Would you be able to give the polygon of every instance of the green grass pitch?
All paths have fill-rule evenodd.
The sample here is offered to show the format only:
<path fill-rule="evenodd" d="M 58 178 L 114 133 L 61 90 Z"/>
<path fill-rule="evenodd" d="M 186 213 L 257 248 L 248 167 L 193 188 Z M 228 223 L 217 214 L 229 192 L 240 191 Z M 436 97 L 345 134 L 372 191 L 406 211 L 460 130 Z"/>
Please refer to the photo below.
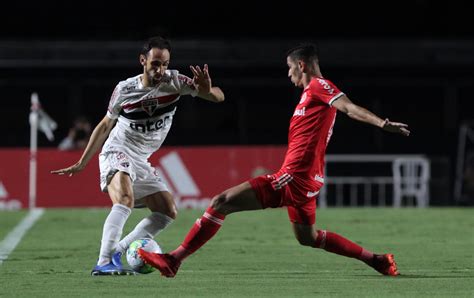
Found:
<path fill-rule="evenodd" d="M 334 209 L 318 209 L 317 216 L 318 227 L 339 233 L 373 251 L 394 253 L 402 276 L 394 278 L 382 276 L 361 262 L 299 245 L 294 238 L 285 210 L 280 209 L 241 213 L 228 216 L 219 233 L 202 249 L 187 259 L 174 279 L 163 278 L 156 272 L 146 275 L 93 277 L 89 275 L 97 257 L 103 222 L 109 211 L 105 209 L 48 209 L 29 231 L 9 257 L 0 267 L 0 297 L 7 297 L 256 297 L 260 296 L 283 297 L 304 297 L 327 296 L 358 297 L 474 297 L 474 210 L 469 208 L 393 209 Z M 155 238 L 165 251 L 173 250 L 182 240 L 193 223 L 203 212 L 198 210 L 182 210 L 175 223 Z M 14 212 L 0 212 L 0 241 L 22 220 L 27 211 Z M 143 210 L 134 210 L 125 228 L 126 233 L 147 213 Z"/>

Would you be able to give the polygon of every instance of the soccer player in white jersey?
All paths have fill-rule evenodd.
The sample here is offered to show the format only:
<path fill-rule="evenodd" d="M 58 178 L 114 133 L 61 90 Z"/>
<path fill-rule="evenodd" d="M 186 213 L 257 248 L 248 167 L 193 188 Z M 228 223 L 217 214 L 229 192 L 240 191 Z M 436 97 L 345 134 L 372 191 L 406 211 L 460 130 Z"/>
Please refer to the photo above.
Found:
<path fill-rule="evenodd" d="M 140 63 L 143 67 L 143 73 L 118 83 L 112 95 L 106 115 L 94 129 L 87 146 L 78 162 L 69 167 L 50 172 L 61 175 L 66 174 L 70 176 L 82 171 L 103 143 L 102 151 L 99 156 L 100 172 L 100 184 L 102 191 L 108 192 L 113 204 L 112 208 L 104 224 L 99 257 L 97 264 L 92 270 L 91 275 L 117 275 L 130 274 L 130 271 L 122 268 L 121 257 L 131 242 L 140 238 L 152 238 L 171 223 L 177 215 L 176 205 L 170 192 L 147 159 L 159 149 L 170 129 L 178 101 L 181 95 L 193 95 L 216 103 L 224 101 L 224 94 L 218 86 L 213 88 L 207 64 L 203 68 L 190 66 L 193 75 L 192 79 L 174 70 L 169 70 L 171 46 L 169 41 L 161 37 L 152 37 L 145 43 L 139 57 Z M 134 230 L 120 241 L 124 225 L 131 212 L 132 207 L 149 207 L 151 214 L 138 223 Z"/>

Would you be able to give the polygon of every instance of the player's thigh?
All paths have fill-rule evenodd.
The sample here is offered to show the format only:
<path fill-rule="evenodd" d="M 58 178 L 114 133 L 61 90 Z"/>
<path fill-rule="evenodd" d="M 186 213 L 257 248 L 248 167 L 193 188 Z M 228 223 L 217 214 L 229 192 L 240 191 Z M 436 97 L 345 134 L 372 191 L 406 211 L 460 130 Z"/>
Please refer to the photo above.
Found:
<path fill-rule="evenodd" d="M 316 203 L 314 199 L 313 200 L 309 200 L 305 203 L 301 205 L 295 206 L 287 206 L 287 210 L 289 218 L 293 225 L 293 230 L 296 238 L 300 244 L 304 245 L 313 246 L 315 242 L 316 238 L 315 225 L 315 221 Z"/>
<path fill-rule="evenodd" d="M 121 171 L 117 171 L 111 179 L 109 184 L 107 186 L 107 190 L 112 201 L 115 204 L 119 203 L 125 205 L 129 207 L 133 207 L 133 191 L 132 182 L 129 175 L 126 173 Z"/>
<path fill-rule="evenodd" d="M 170 192 L 166 191 L 160 191 L 147 196 L 143 198 L 143 203 L 153 212 L 159 212 L 164 214 L 174 219 L 177 215 L 177 210 L 175 202 L 173 197 Z"/>
<path fill-rule="evenodd" d="M 314 198 L 313 199 L 309 199 L 305 202 L 297 205 L 293 204 L 289 204 L 287 207 L 287 211 L 289 219 L 293 223 L 310 226 L 315 224 L 316 218 L 316 202 Z M 287 195 L 291 197 L 291 193 Z"/>
<path fill-rule="evenodd" d="M 255 192 L 249 182 L 245 182 L 241 184 L 233 187 L 214 197 L 211 203 L 211 205 L 215 210 L 224 214 L 229 214 L 235 212 L 249 210 L 255 210 L 262 209 L 262 206 Z"/>

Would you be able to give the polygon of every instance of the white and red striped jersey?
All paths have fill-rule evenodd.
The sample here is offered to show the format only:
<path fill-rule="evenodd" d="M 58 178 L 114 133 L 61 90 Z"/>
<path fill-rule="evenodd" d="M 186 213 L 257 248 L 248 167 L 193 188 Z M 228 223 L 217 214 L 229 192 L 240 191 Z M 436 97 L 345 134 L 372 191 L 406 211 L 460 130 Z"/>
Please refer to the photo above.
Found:
<path fill-rule="evenodd" d="M 184 75 L 179 74 L 178 70 L 167 70 L 159 83 L 156 87 L 143 87 L 141 80 L 141 74 L 118 83 L 111 97 L 108 108 L 107 116 L 112 119 L 117 119 L 117 123 L 110 133 L 108 138 L 103 147 L 101 152 L 112 151 L 123 151 L 133 156 L 138 155 L 147 158 L 154 152 L 159 149 L 166 137 L 170 129 L 178 101 L 181 95 L 189 95 L 196 96 L 198 92 L 192 83 L 192 79 Z"/>
<path fill-rule="evenodd" d="M 320 185 L 324 183 L 324 157 L 327 145 L 331 136 L 336 114 L 336 108 L 332 107 L 332 103 L 344 94 L 330 81 L 322 78 L 313 78 L 308 86 L 304 89 L 299 102 L 290 121 L 290 125 L 288 139 L 288 149 L 281 170 L 292 175 L 298 175 L 306 180 L 317 181 Z"/>

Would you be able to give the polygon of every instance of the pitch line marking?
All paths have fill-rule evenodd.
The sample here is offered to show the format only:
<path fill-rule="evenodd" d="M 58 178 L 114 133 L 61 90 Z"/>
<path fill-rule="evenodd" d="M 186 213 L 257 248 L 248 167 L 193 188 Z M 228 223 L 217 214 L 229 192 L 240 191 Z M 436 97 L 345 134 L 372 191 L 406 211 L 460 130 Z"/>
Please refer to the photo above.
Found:
<path fill-rule="evenodd" d="M 45 209 L 35 209 L 30 211 L 24 219 L 6 236 L 0 244 L 0 266 L 4 262 L 19 243 L 23 237 L 26 233 L 43 214 Z"/>

